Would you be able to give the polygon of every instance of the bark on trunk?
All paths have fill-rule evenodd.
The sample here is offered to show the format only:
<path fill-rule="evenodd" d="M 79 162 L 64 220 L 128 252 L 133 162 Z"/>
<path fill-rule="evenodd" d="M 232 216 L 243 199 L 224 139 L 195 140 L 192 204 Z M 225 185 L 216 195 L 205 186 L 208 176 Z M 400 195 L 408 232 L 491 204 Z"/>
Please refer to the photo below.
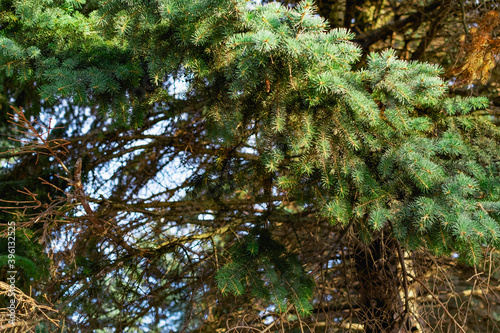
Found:
<path fill-rule="evenodd" d="M 355 264 L 360 285 L 359 295 L 361 296 L 360 303 L 362 310 L 359 317 L 363 324 L 367 333 L 398 332 L 405 331 L 404 326 L 402 322 L 405 317 L 405 307 L 399 293 L 402 283 L 401 274 L 400 276 L 398 266 L 399 260 L 398 255 L 397 244 L 393 238 L 384 238 L 382 234 L 369 244 L 361 244 L 357 249 L 355 253 Z"/>

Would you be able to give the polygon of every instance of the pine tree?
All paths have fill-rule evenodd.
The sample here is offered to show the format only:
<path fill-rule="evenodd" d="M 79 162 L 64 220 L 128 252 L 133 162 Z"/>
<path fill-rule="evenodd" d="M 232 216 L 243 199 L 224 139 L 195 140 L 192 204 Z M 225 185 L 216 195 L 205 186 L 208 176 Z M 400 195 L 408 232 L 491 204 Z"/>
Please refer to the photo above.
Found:
<path fill-rule="evenodd" d="M 123 262 L 127 268 L 116 281 L 92 280 L 87 290 L 91 300 L 108 290 L 114 291 L 102 299 L 108 305 L 92 310 L 88 300 L 70 302 L 70 311 L 86 313 L 103 327 L 145 320 L 139 311 L 122 320 L 117 299 L 124 294 L 131 297 L 130 304 L 144 300 L 142 293 L 130 291 L 130 281 L 147 275 L 157 282 L 166 263 L 180 255 L 182 262 L 190 262 L 189 251 L 199 252 L 197 240 L 210 240 L 212 244 L 203 243 L 217 259 L 217 248 L 223 249 L 215 277 L 211 265 L 208 274 L 224 295 L 230 293 L 272 304 L 278 313 L 288 313 L 292 305 L 300 316 L 309 316 L 320 301 L 314 293 L 313 267 L 303 267 L 295 249 L 281 243 L 278 234 L 293 218 L 307 217 L 306 222 L 327 221 L 337 230 L 354 230 L 362 246 L 381 249 L 376 254 L 360 251 L 354 261 L 361 280 L 367 301 L 380 300 L 372 315 L 381 319 L 375 326 L 368 317 L 361 321 L 366 332 L 390 331 L 408 323 L 403 309 L 396 309 L 397 289 L 386 299 L 372 291 L 386 276 L 371 277 L 380 264 L 386 272 L 404 270 L 403 249 L 410 252 L 424 249 L 441 257 L 457 252 L 461 261 L 474 265 L 480 262 L 484 247 L 499 248 L 500 131 L 487 120 L 470 113 L 488 107 L 487 98 L 446 98 L 447 86 L 437 65 L 399 60 L 393 50 L 369 54 L 364 68 L 355 69 L 363 54 L 352 33 L 344 29 L 330 29 L 324 19 L 317 15 L 312 1 L 304 0 L 292 9 L 275 2 L 262 5 L 237 0 L 153 1 L 66 2 L 62 4 L 32 0 L 3 5 L 8 9 L 0 42 L 0 63 L 5 71 L 1 82 L 35 82 L 42 99 L 52 106 L 67 100 L 77 112 L 84 113 L 83 107 L 92 106 L 105 119 L 94 123 L 109 127 L 91 148 L 75 140 L 67 161 L 86 155 L 89 165 L 84 172 L 89 188 L 97 188 L 100 179 L 91 173 L 92 167 L 113 160 L 110 150 L 127 160 L 114 184 L 100 197 L 92 194 L 95 215 L 109 223 L 114 237 L 102 235 L 90 216 L 81 231 L 69 231 L 60 223 L 58 233 L 79 233 L 90 243 L 75 242 L 76 258 L 63 257 L 63 272 L 87 279 L 113 273 L 106 266 L 118 272 Z M 177 160 L 192 172 L 178 198 L 169 193 L 143 200 L 140 191 L 154 185 L 147 183 L 161 171 L 162 159 Z M 185 297 L 186 278 L 179 278 L 178 289 L 156 288 L 145 283 L 156 296 L 150 305 L 158 307 L 155 317 L 163 318 L 164 299 L 174 302 Z M 199 226 L 194 236 L 175 236 L 165 231 L 172 224 L 180 234 L 186 223 Z M 186 82 L 187 91 L 179 96 L 169 93 L 169 85 L 180 78 Z M 166 121 L 163 144 L 148 131 L 162 120 Z M 201 224 L 199 214 L 213 214 L 213 226 Z M 112 249 L 121 261 L 106 256 L 98 247 Z M 172 264 L 166 274 L 172 269 L 182 276 L 183 268 Z M 127 155 L 136 145 L 142 145 L 140 153 Z M 129 229 L 119 223 L 122 218 L 135 226 Z M 63 283 L 52 288 L 67 293 Z M 116 314 L 105 315 L 106 307 L 116 310 Z M 212 289 L 214 282 L 198 282 Z M 160 156 L 160 144 L 169 149 Z M 71 258 L 78 268 L 71 272 Z M 138 215 L 125 218 L 123 211 Z M 78 212 L 69 216 L 78 221 Z"/>

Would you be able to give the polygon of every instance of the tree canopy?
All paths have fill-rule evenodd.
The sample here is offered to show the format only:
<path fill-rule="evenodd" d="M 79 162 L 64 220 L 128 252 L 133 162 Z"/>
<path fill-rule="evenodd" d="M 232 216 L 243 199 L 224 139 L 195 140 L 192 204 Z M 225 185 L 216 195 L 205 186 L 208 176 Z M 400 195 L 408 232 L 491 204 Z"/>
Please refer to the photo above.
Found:
<path fill-rule="evenodd" d="M 318 1 L 318 10 L 313 1 L 260 3 L 239 0 L 75 1 L 28 0 L 1 2 L 0 75 L 3 129 L 0 181 L 2 192 L 2 223 L 16 222 L 18 322 L 6 327 L 43 331 L 209 332 L 252 331 L 325 332 L 335 330 L 378 332 L 436 331 L 450 325 L 458 331 L 491 332 L 498 330 L 498 289 L 497 250 L 500 244 L 500 132 L 485 111 L 492 108 L 490 100 L 458 85 L 464 84 L 490 94 L 497 88 L 491 83 L 498 46 L 495 30 L 500 22 L 494 2 L 475 4 L 464 1 Z M 0 274 L 8 275 L 7 255 L 0 255 Z M 421 60 L 436 61 L 445 50 L 442 66 Z"/>

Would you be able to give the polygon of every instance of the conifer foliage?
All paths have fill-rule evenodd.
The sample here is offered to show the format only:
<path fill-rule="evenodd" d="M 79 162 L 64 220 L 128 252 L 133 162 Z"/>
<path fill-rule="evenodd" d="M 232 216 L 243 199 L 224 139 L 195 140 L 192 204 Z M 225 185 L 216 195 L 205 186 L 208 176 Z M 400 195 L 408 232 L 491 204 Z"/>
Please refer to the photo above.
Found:
<path fill-rule="evenodd" d="M 479 263 L 484 246 L 500 247 L 500 131 L 486 119 L 471 115 L 472 111 L 488 107 L 487 98 L 446 98 L 447 85 L 440 77 L 442 70 L 437 65 L 399 60 L 392 50 L 370 54 L 364 69 L 354 68 L 363 55 L 360 47 L 352 41 L 355 35 L 344 29 L 331 29 L 317 14 L 313 1 L 304 0 L 292 8 L 273 2 L 263 5 L 241 0 L 169 0 L 147 1 L 60 2 L 31 0 L 9 3 L 8 8 L 18 21 L 7 15 L 0 39 L 0 65 L 4 70 L 1 80 L 34 81 L 41 96 L 48 104 L 68 99 L 74 106 L 91 106 L 110 119 L 109 127 L 118 131 L 129 125 L 138 134 L 153 115 L 164 114 L 169 121 L 182 123 L 197 122 L 197 146 L 176 155 L 185 161 L 189 153 L 206 145 L 210 159 L 191 176 L 183 200 L 208 200 L 212 203 L 203 213 L 210 212 L 224 220 L 228 200 L 252 197 L 251 221 L 234 219 L 217 237 L 233 228 L 241 235 L 232 242 L 221 241 L 213 247 L 227 248 L 215 278 L 220 292 L 259 298 L 275 306 L 278 312 L 287 312 L 292 305 L 302 317 L 311 314 L 315 303 L 313 271 L 304 269 L 294 249 L 287 249 L 273 232 L 290 216 L 309 210 L 316 220 L 327 220 L 334 226 L 353 228 L 365 244 L 383 233 L 406 251 L 425 249 L 442 256 L 457 252 L 460 259 L 469 264 Z M 128 250 L 128 255 L 159 260 L 176 244 L 148 237 L 146 241 L 133 241 L 121 233 L 105 245 Z M 94 200 L 96 214 L 102 211 L 109 221 L 105 206 L 138 204 L 138 192 L 147 182 L 131 184 L 137 175 L 129 174 L 115 186 L 129 186 L 122 201 L 113 203 L 117 196 Z M 181 97 L 168 93 L 168 81 L 182 77 L 188 89 Z M 157 202 L 150 201 L 150 206 L 134 214 L 162 214 Z M 196 100 L 199 113 L 183 106 Z M 114 241 L 118 236 L 131 243 L 129 248 Z M 285 198 L 291 198 L 298 206 L 287 209 Z M 214 239 L 214 235 L 201 234 L 197 239 Z M 191 218 L 202 213 L 194 208 Z M 97 152 L 95 160 L 107 158 Z M 170 143 L 177 150 L 177 140 Z"/>

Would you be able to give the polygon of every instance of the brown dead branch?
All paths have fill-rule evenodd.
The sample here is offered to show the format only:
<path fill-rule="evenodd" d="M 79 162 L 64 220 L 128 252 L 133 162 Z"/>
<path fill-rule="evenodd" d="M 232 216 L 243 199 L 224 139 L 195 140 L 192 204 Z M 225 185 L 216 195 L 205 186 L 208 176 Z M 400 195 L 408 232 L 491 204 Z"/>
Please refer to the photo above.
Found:
<path fill-rule="evenodd" d="M 34 328 L 41 320 L 46 320 L 58 327 L 58 320 L 52 318 L 53 314 L 56 314 L 58 311 L 49 306 L 40 304 L 17 288 L 13 288 L 7 283 L 0 281 L 0 296 L 6 298 L 12 296 L 16 299 L 15 320 L 11 321 L 10 313 L 8 309 L 0 309 L 0 327 L 3 332 L 35 332 Z"/>

